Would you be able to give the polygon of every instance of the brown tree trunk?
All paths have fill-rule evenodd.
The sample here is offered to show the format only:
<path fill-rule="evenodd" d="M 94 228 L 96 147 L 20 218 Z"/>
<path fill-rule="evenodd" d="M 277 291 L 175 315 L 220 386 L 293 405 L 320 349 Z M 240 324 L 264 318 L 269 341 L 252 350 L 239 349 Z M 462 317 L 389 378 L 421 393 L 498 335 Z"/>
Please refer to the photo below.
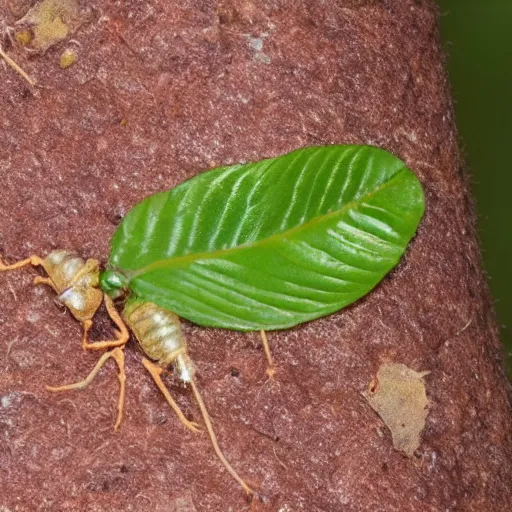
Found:
<path fill-rule="evenodd" d="M 309 511 L 503 511 L 511 508 L 512 454 L 510 392 L 502 367 L 498 335 L 475 233 L 475 217 L 460 154 L 438 29 L 438 13 L 433 1 L 401 0 L 177 2 L 129 0 L 121 3 L 84 1 L 66 39 L 35 55 L 4 41 L 4 48 L 40 85 L 34 89 L 8 66 L 1 68 L 0 249 L 11 260 L 63 247 L 106 260 L 111 236 L 120 217 L 146 195 L 171 187 L 211 166 L 274 156 L 302 146 L 335 143 L 363 143 L 384 147 L 403 159 L 422 181 L 426 192 L 426 215 L 402 263 L 376 290 L 346 310 L 288 331 L 268 334 L 278 368 L 275 382 L 266 382 L 264 358 L 257 335 L 206 329 L 187 324 L 185 328 L 199 372 L 199 383 L 224 450 L 235 467 L 261 494 L 251 504 L 215 458 L 206 435 L 185 432 L 144 371 L 134 344 L 126 348 L 128 383 L 126 418 L 119 432 L 113 432 L 117 383 L 114 367 L 107 367 L 87 391 L 52 395 L 44 387 L 84 378 L 99 355 L 81 352 L 79 324 L 54 304 L 52 290 L 32 288 L 33 270 L 0 275 L 0 509 L 14 511 Z M 385 362 L 402 363 L 417 371 L 431 371 L 425 380 L 430 407 L 419 449 L 409 458 L 393 448 L 391 434 L 361 394 Z M 189 416 L 199 417 L 189 391 L 174 385 L 172 391 Z M 26 1 L 2 6 L 5 22 L 11 25 L 27 11 Z M 66 70 L 58 67 L 59 55 L 68 46 L 78 53 L 78 61 Z M 112 332 L 104 316 L 100 316 L 96 337 Z"/>

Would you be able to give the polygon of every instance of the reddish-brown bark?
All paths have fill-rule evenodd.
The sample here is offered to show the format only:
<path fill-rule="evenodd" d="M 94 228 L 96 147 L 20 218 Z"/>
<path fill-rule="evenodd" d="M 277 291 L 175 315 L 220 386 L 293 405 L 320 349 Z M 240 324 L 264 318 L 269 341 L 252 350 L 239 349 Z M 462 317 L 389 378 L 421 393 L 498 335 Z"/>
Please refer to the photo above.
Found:
<path fill-rule="evenodd" d="M 214 456 L 206 436 L 185 432 L 144 371 L 134 344 L 127 348 L 128 387 L 126 419 L 119 432 L 113 432 L 117 383 L 114 367 L 106 368 L 87 392 L 50 395 L 43 385 L 69 382 L 87 375 L 98 354 L 81 352 L 79 325 L 55 304 L 51 291 L 31 287 L 32 270 L 0 276 L 0 509 L 22 511 L 244 511 L 502 511 L 511 507 L 512 455 L 510 396 L 501 365 L 499 342 L 474 230 L 474 218 L 460 156 L 434 3 L 409 0 L 324 2 L 306 1 L 91 2 L 74 37 L 79 61 L 65 71 L 58 67 L 59 54 L 72 42 L 59 43 L 43 54 L 30 55 L 17 48 L 6 49 L 40 85 L 34 90 L 8 67 L 1 68 L 0 209 L 0 249 L 12 261 L 34 253 L 43 255 L 54 248 L 68 248 L 106 260 L 110 238 L 120 217 L 146 195 L 171 187 L 211 166 L 274 156 L 308 144 L 363 143 L 384 147 L 404 160 L 426 187 L 427 215 L 401 264 L 374 292 L 343 312 L 269 337 L 278 369 L 275 383 L 266 383 L 264 358 L 257 335 L 206 329 L 186 324 L 191 353 L 199 369 L 199 382 L 225 452 L 238 471 L 261 492 L 251 505 Z M 431 374 L 425 378 L 431 407 L 420 449 L 409 459 L 393 449 L 389 432 L 361 395 L 381 364 L 391 360 Z M 174 385 L 173 392 L 189 415 L 199 417 L 189 391 Z M 27 7 L 27 1 L 1 7 L 5 22 L 12 25 Z M 106 335 L 111 328 L 101 315 L 95 335 Z"/>

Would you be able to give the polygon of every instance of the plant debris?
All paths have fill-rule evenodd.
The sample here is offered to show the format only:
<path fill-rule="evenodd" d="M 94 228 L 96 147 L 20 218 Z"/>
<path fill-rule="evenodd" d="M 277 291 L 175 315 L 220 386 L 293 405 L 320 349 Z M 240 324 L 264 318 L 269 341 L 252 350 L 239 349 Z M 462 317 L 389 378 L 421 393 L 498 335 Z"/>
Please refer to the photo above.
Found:
<path fill-rule="evenodd" d="M 367 390 L 363 394 L 369 404 L 379 415 L 391 432 L 394 447 L 409 457 L 412 457 L 415 451 L 420 445 L 422 433 L 428 413 L 428 402 L 423 377 L 430 373 L 429 371 L 417 372 L 404 365 L 392 363 L 383 365 L 379 368 L 376 376 L 369 385 Z"/>
<path fill-rule="evenodd" d="M 59 60 L 59 64 L 62 69 L 65 69 L 69 67 L 75 63 L 77 59 L 77 53 L 73 50 L 68 48 L 64 50 L 60 56 Z"/>
<path fill-rule="evenodd" d="M 42 0 L 34 5 L 23 18 L 16 23 L 24 28 L 17 34 L 24 34 L 21 38 L 21 42 L 27 46 L 38 51 L 44 52 L 53 45 L 61 41 L 74 32 L 78 26 L 80 17 L 78 7 L 76 0 Z M 31 28 L 33 35 L 31 38 L 26 36 L 27 30 L 27 26 Z M 18 41 L 21 36 L 17 36 Z"/>
<path fill-rule="evenodd" d="M 30 77 L 20 66 L 3 51 L 0 46 L 0 57 L 15 71 L 31 85 L 31 86 L 35 86 L 36 84 L 35 80 Z"/>

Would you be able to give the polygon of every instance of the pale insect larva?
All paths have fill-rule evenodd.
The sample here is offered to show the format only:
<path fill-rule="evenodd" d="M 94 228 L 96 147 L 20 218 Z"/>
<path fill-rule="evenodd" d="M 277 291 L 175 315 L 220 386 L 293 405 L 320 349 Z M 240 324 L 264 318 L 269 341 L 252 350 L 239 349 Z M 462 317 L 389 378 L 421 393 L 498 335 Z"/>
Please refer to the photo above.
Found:
<path fill-rule="evenodd" d="M 153 303 L 135 299 L 127 303 L 123 311 L 122 315 L 126 323 L 135 335 L 143 351 L 151 360 L 144 358 L 143 363 L 164 395 L 167 401 L 185 427 L 195 431 L 196 425 L 187 420 L 165 386 L 161 378 L 161 374 L 169 365 L 174 364 L 179 378 L 185 383 L 190 385 L 201 412 L 208 433 L 214 449 L 218 457 L 229 473 L 242 487 L 246 493 L 251 494 L 252 490 L 237 473 L 225 457 L 220 448 L 208 413 L 195 381 L 195 367 L 187 352 L 187 343 L 181 327 L 179 317 L 174 313 L 164 309 Z"/>
<path fill-rule="evenodd" d="M 73 251 L 61 250 L 55 250 L 43 259 L 37 256 L 31 256 L 26 259 L 10 265 L 5 264 L 0 257 L 0 272 L 18 269 L 28 265 L 40 266 L 45 270 L 47 277 L 37 276 L 34 280 L 34 285 L 43 284 L 50 286 L 57 294 L 59 299 L 82 325 L 83 329 L 82 343 L 83 349 L 92 350 L 113 349 L 103 354 L 90 374 L 86 379 L 74 384 L 55 387 L 46 386 L 49 391 L 59 391 L 84 388 L 90 383 L 106 361 L 111 357 L 115 360 L 119 369 L 120 392 L 118 402 L 118 412 L 115 424 L 116 431 L 121 422 L 124 408 L 125 384 L 124 357 L 123 348 L 129 338 L 129 333 L 114 305 L 113 301 L 99 289 L 99 262 L 93 258 L 85 261 Z M 103 299 L 108 313 L 119 330 L 116 333 L 116 339 L 89 343 L 88 334 L 93 324 L 92 319 L 99 308 Z"/>

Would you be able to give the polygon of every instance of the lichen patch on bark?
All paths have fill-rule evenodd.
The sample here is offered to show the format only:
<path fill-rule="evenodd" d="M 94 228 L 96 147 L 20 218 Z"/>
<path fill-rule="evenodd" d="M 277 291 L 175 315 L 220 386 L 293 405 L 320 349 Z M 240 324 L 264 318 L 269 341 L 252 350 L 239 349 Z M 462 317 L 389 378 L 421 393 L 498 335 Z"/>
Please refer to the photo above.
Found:
<path fill-rule="evenodd" d="M 80 17 L 77 0 L 42 0 L 34 5 L 26 14 L 24 17 L 17 22 L 18 26 L 23 27 L 18 33 L 17 40 L 22 44 L 36 50 L 43 52 L 55 44 L 72 34 L 78 25 Z M 28 26 L 32 30 L 32 36 L 27 29 Z"/>

